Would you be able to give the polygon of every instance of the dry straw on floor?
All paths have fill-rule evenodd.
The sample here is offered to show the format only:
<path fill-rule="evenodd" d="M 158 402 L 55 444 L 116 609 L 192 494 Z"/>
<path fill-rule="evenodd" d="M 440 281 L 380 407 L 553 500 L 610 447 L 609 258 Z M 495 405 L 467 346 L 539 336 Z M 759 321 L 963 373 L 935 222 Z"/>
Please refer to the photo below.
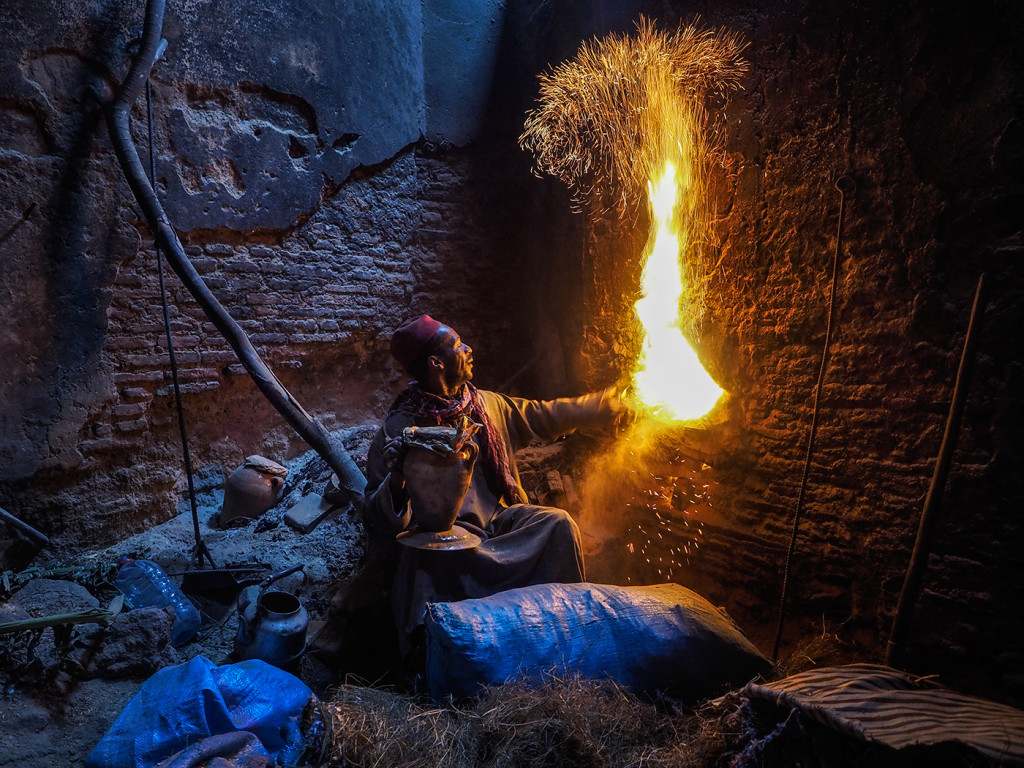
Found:
<path fill-rule="evenodd" d="M 350 685 L 339 687 L 324 705 L 330 728 L 321 767 L 398 768 L 406 767 L 501 768 L 552 766 L 643 766 L 653 768 L 689 768 L 727 764 L 727 756 L 740 734 L 735 705 L 709 703 L 693 713 L 682 711 L 677 702 L 646 703 L 613 684 L 602 684 L 575 679 L 551 679 L 538 689 L 516 684 L 493 688 L 463 705 L 440 707 L 425 700 L 398 693 Z"/>

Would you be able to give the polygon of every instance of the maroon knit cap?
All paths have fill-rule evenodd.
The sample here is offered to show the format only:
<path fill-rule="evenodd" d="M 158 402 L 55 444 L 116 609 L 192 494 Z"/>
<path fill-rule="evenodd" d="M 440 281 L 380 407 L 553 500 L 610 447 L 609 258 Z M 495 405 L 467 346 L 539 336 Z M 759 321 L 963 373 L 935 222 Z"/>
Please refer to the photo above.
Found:
<path fill-rule="evenodd" d="M 391 354 L 406 368 L 415 361 L 430 341 L 442 324 L 425 314 L 406 321 L 394 332 L 391 341 Z"/>

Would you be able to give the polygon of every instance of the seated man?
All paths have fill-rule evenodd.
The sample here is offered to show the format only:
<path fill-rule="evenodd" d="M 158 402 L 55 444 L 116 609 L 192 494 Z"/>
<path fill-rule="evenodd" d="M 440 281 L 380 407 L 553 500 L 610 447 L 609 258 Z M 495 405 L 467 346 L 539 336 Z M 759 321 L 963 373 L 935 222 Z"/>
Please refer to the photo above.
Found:
<path fill-rule="evenodd" d="M 426 603 L 483 597 L 509 589 L 543 583 L 584 581 L 585 575 L 578 526 L 564 510 L 529 504 L 521 485 L 514 451 L 536 440 L 551 441 L 578 428 L 610 426 L 625 409 L 611 390 L 580 397 L 537 402 L 476 389 L 470 382 L 473 372 L 473 353 L 454 330 L 424 314 L 403 324 L 392 337 L 391 352 L 414 379 L 396 399 L 369 450 L 364 514 L 369 537 L 390 542 L 413 524 L 403 473 L 402 431 L 409 426 L 456 426 L 464 416 L 483 427 L 472 437 L 479 449 L 469 487 L 458 513 L 456 524 L 481 538 L 478 547 L 454 551 L 435 551 L 402 546 L 397 551 L 397 568 L 392 591 L 392 605 L 403 653 L 408 653 L 417 629 L 423 625 Z"/>

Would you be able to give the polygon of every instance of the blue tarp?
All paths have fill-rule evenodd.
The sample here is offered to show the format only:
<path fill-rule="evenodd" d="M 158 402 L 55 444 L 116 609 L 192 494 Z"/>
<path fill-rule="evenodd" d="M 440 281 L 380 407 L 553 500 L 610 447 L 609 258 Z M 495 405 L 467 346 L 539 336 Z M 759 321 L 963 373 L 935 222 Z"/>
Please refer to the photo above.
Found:
<path fill-rule="evenodd" d="M 739 686 L 771 668 L 767 659 L 746 639 L 728 615 L 691 590 L 676 584 L 626 587 L 585 583 L 577 584 L 544 584 L 510 590 L 485 598 L 428 604 L 425 624 L 427 647 L 426 677 L 429 691 L 435 699 L 471 697 L 484 685 L 499 685 L 514 679 L 540 681 L 553 673 L 599 680 L 609 679 L 638 693 L 667 692 L 679 697 L 696 699 L 716 693 L 728 685 Z"/>
<path fill-rule="evenodd" d="M 186 663 L 162 669 L 151 676 L 124 709 L 87 759 L 86 768 L 152 768 L 165 759 L 207 737 L 236 732 L 249 732 L 258 742 L 248 750 L 265 754 L 275 763 L 284 753 L 296 759 L 301 750 L 300 722 L 303 710 L 315 697 L 310 689 L 296 677 L 261 660 L 250 660 L 219 666 L 201 655 Z"/>

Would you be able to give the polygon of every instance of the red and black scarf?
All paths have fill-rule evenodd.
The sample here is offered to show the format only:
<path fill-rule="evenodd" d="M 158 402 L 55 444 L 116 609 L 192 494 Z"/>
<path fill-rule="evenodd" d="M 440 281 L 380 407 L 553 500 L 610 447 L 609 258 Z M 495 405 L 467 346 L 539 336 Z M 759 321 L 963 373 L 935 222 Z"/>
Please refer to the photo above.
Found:
<path fill-rule="evenodd" d="M 484 438 L 482 448 L 485 472 L 489 481 L 509 503 L 525 503 L 527 500 L 512 474 L 510 460 L 503 437 L 498 433 L 484 406 L 480 393 L 472 384 L 466 383 L 459 394 L 452 397 L 439 396 L 423 390 L 417 382 L 413 381 L 400 393 L 389 411 L 389 415 L 400 412 L 418 420 L 426 420 L 437 426 L 450 426 L 464 416 L 483 425 Z"/>

